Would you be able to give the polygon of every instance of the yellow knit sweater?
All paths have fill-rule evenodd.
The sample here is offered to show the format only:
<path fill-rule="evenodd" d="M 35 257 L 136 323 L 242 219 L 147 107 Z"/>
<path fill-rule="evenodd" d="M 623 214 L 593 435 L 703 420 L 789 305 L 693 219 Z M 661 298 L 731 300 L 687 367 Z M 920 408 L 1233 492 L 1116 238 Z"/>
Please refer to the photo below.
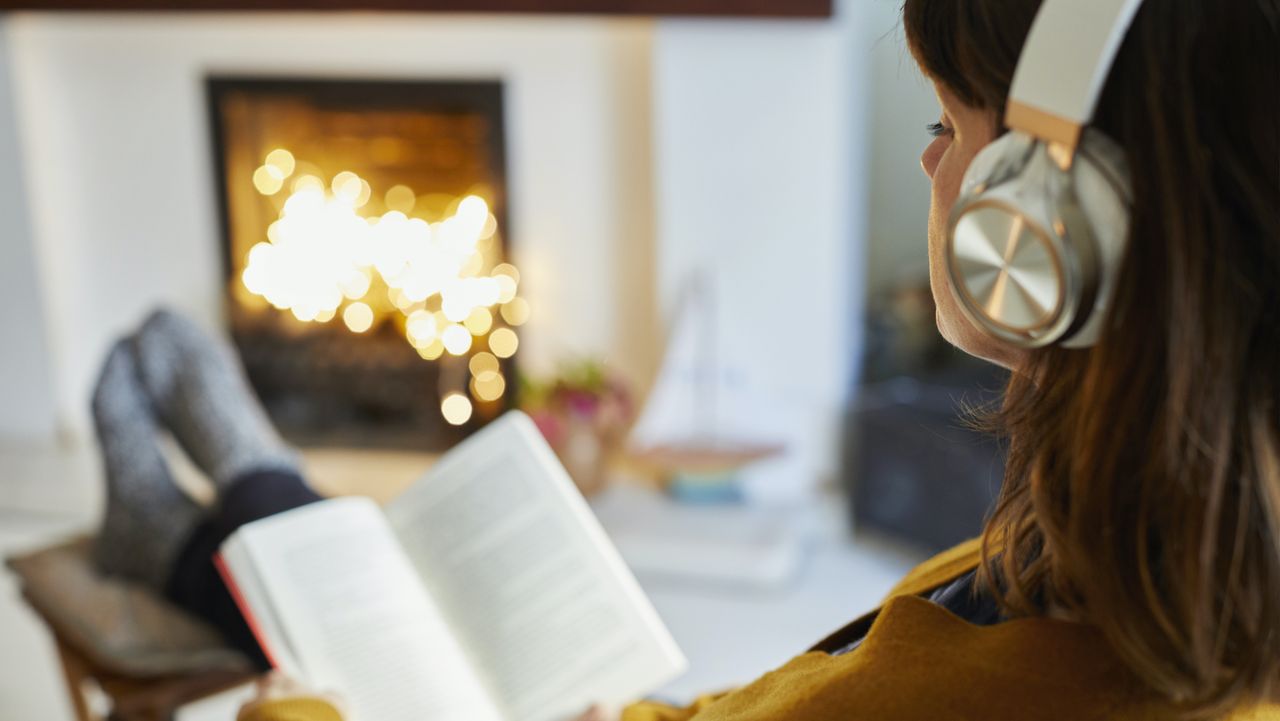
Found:
<path fill-rule="evenodd" d="M 1158 721 L 1171 717 L 1167 708 L 1148 699 L 1096 631 L 1087 625 L 1040 618 L 1017 619 L 985 627 L 974 626 L 919 596 L 972 570 L 978 563 L 978 544 L 973 540 L 933 558 L 916 568 L 892 591 L 883 606 L 846 627 L 815 648 L 739 690 L 698 699 L 693 705 L 681 708 L 644 702 L 626 708 L 622 721 L 814 721 L 868 719 L 879 721 L 1093 721 Z M 268 702 L 239 721 L 327 721 L 327 716 L 282 715 Z M 1230 721 L 1280 721 L 1280 705 L 1237 713 Z M 825 652 L 861 635 L 869 627 L 864 642 L 853 652 L 834 657 Z"/>

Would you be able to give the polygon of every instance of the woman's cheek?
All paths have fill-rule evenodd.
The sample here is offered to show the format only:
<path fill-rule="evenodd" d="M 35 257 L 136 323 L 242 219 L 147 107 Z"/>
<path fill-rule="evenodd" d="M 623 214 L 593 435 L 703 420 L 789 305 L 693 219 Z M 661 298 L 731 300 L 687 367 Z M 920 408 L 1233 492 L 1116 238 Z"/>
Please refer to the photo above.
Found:
<path fill-rule="evenodd" d="M 956 161 L 958 154 L 953 151 L 955 147 L 953 143 L 941 160 L 934 181 L 940 200 L 946 205 L 945 209 L 949 215 L 951 207 L 957 199 L 960 183 L 964 169 Z"/>

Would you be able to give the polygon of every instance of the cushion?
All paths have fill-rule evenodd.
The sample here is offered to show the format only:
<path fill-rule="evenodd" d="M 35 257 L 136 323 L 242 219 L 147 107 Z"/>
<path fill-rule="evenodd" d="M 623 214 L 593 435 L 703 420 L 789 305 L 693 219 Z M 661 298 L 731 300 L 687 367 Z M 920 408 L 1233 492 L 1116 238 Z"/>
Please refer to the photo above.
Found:
<path fill-rule="evenodd" d="M 81 537 L 41 550 L 7 559 L 8 566 L 20 577 L 24 597 L 65 643 L 81 653 L 97 670 L 123 676 L 148 677 L 216 671 L 241 672 L 251 670 L 251 664 L 241 653 L 225 646 L 216 630 L 144 587 L 127 580 L 103 575 L 91 561 L 92 538 Z"/>

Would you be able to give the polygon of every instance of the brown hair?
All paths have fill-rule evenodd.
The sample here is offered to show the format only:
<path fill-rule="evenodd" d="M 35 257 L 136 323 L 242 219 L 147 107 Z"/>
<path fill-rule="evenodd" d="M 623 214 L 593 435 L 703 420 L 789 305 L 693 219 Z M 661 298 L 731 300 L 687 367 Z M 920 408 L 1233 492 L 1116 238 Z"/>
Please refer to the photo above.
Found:
<path fill-rule="evenodd" d="M 1095 124 L 1124 147 L 1132 172 L 1134 200 L 1131 238 L 1102 340 L 1087 351 L 1051 348 L 1033 352 L 1007 386 L 1002 406 L 986 418 L 1010 445 L 1005 485 L 985 529 L 981 584 L 1013 616 L 1062 611 L 1096 626 L 1137 679 L 1188 717 L 1208 717 L 1276 696 L 1280 674 L 1280 294 L 1280 59 L 1275 0 L 1148 0 L 1140 10 L 1106 86 Z M 925 72 L 969 105 L 1003 114 L 1011 76 L 1040 0 L 905 0 L 903 15 L 908 42 Z"/>

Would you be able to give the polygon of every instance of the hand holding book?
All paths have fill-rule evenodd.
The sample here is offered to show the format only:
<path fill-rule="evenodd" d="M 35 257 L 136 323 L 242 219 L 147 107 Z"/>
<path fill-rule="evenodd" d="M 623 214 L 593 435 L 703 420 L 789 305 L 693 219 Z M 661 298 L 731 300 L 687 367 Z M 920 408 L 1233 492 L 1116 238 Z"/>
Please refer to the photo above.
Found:
<path fill-rule="evenodd" d="M 289 715 L 293 718 L 301 717 L 309 721 L 340 721 L 346 716 L 344 703 L 335 694 L 319 693 L 307 688 L 296 680 L 278 671 L 272 671 L 259 678 L 256 684 L 256 695 L 242 706 L 237 715 L 237 721 L 273 721 L 281 715 Z"/>

